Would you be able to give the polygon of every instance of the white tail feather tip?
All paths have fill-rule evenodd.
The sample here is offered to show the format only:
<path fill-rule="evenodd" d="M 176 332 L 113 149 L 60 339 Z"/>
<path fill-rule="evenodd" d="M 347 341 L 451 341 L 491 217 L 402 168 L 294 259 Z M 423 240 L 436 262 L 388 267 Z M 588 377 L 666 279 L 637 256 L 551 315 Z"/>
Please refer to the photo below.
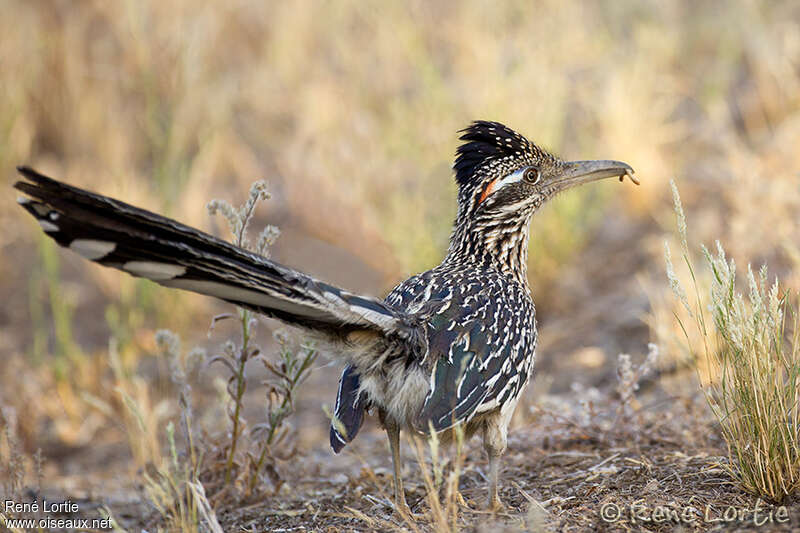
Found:
<path fill-rule="evenodd" d="M 70 243 L 69 248 L 83 257 L 90 260 L 95 260 L 103 258 L 114 250 L 116 246 L 116 244 L 112 242 L 89 239 L 75 239 Z M 47 221 L 40 220 L 40 224 Z M 46 222 L 54 227 L 56 225 Z"/>
<path fill-rule="evenodd" d="M 134 275 L 147 278 L 156 281 L 168 280 L 183 275 L 186 271 L 186 267 L 179 265 L 164 263 L 145 261 L 129 261 L 123 265 L 123 269 Z"/>
<path fill-rule="evenodd" d="M 59 231 L 59 227 L 51 222 L 41 219 L 37 219 L 39 224 L 44 232 L 50 233 Z"/>

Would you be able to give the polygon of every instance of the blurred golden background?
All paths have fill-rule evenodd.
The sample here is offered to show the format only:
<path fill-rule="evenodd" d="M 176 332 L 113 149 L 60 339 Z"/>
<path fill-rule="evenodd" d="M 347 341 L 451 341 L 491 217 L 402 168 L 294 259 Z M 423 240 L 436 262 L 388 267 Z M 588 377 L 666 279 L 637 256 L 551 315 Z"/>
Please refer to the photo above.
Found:
<path fill-rule="evenodd" d="M 14 203 L 15 164 L 28 164 L 49 175 L 173 217 L 226 238 L 224 225 L 208 216 L 204 205 L 214 197 L 241 203 L 252 181 L 265 178 L 274 197 L 258 212 L 258 222 L 278 225 L 282 231 L 272 258 L 352 290 L 381 295 L 410 274 L 434 266 L 445 252 L 455 209 L 455 187 L 450 170 L 459 130 L 475 119 L 499 120 L 567 159 L 622 159 L 635 167 L 641 188 L 610 181 L 562 196 L 534 217 L 529 271 L 542 329 L 537 367 L 562 388 L 576 380 L 600 385 L 612 370 L 605 364 L 621 350 L 643 355 L 649 338 L 660 342 L 667 358 L 680 359 L 674 345 L 673 302 L 665 295 L 662 242 L 675 226 L 667 182 L 676 180 L 686 205 L 691 236 L 701 243 L 720 239 L 740 264 L 768 262 L 790 287 L 800 287 L 800 21 L 800 2 L 693 2 L 689 0 L 632 2 L 489 1 L 399 2 L 340 1 L 256 2 L 3 0 L 0 40 L 0 175 L 5 193 L 0 196 L 0 363 L 0 406 L 27 454 L 41 448 L 55 479 L 64 479 L 98 462 L 98 443 L 108 444 L 107 460 L 125 463 L 118 423 L 120 375 L 150 404 L 153 433 L 167 416 L 169 387 L 152 340 L 156 328 L 167 327 L 212 350 L 222 336 L 206 337 L 210 316 L 229 307 L 198 296 L 176 293 L 86 262 L 55 247 Z M 313 377 L 321 392 L 299 408 L 312 433 L 300 441 L 322 457 L 325 419 L 319 403 L 332 403 L 338 369 L 327 366 Z M 116 366 L 108 364 L 111 337 L 118 348 Z"/>

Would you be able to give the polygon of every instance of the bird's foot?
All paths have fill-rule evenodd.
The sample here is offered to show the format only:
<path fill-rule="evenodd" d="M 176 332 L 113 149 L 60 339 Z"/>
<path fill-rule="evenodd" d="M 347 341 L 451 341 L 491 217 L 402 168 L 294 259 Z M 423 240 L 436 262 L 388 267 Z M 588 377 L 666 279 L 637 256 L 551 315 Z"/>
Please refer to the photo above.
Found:
<path fill-rule="evenodd" d="M 506 506 L 499 497 L 499 496 L 495 494 L 490 498 L 487 510 L 492 513 L 502 513 L 508 510 Z"/>

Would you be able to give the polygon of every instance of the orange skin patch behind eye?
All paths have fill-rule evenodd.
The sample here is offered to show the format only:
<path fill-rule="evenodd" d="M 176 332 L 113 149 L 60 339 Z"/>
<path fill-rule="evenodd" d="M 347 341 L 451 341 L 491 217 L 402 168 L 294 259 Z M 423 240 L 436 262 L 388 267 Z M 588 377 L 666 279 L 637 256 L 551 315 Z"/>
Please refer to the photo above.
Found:
<path fill-rule="evenodd" d="M 497 179 L 495 179 L 488 183 L 481 194 L 477 206 L 483 203 L 489 195 L 493 192 Z"/>

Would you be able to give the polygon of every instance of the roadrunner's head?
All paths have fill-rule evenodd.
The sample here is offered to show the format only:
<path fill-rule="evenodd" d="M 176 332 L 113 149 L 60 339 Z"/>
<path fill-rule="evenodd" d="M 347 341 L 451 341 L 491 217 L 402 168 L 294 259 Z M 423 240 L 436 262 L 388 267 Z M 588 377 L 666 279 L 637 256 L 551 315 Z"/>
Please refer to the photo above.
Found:
<path fill-rule="evenodd" d="M 542 149 L 505 125 L 495 122 L 477 121 L 461 132 L 464 143 L 458 148 L 454 168 L 459 189 L 457 219 L 451 240 L 449 256 L 463 261 L 465 258 L 488 259 L 497 267 L 511 272 L 520 279 L 524 279 L 527 260 L 528 226 L 531 216 L 542 204 L 564 190 L 604 178 L 629 176 L 636 183 L 632 168 L 624 162 L 608 160 L 586 161 L 564 161 Z"/>
<path fill-rule="evenodd" d="M 539 147 L 505 125 L 496 122 L 476 121 L 462 132 L 461 140 L 465 141 L 458 149 L 454 167 L 459 188 L 459 214 L 471 217 L 482 215 L 500 218 L 527 218 L 533 211 L 558 193 L 575 186 L 610 177 L 632 176 L 634 170 L 624 162 L 608 160 L 588 161 L 563 161 Z"/>

